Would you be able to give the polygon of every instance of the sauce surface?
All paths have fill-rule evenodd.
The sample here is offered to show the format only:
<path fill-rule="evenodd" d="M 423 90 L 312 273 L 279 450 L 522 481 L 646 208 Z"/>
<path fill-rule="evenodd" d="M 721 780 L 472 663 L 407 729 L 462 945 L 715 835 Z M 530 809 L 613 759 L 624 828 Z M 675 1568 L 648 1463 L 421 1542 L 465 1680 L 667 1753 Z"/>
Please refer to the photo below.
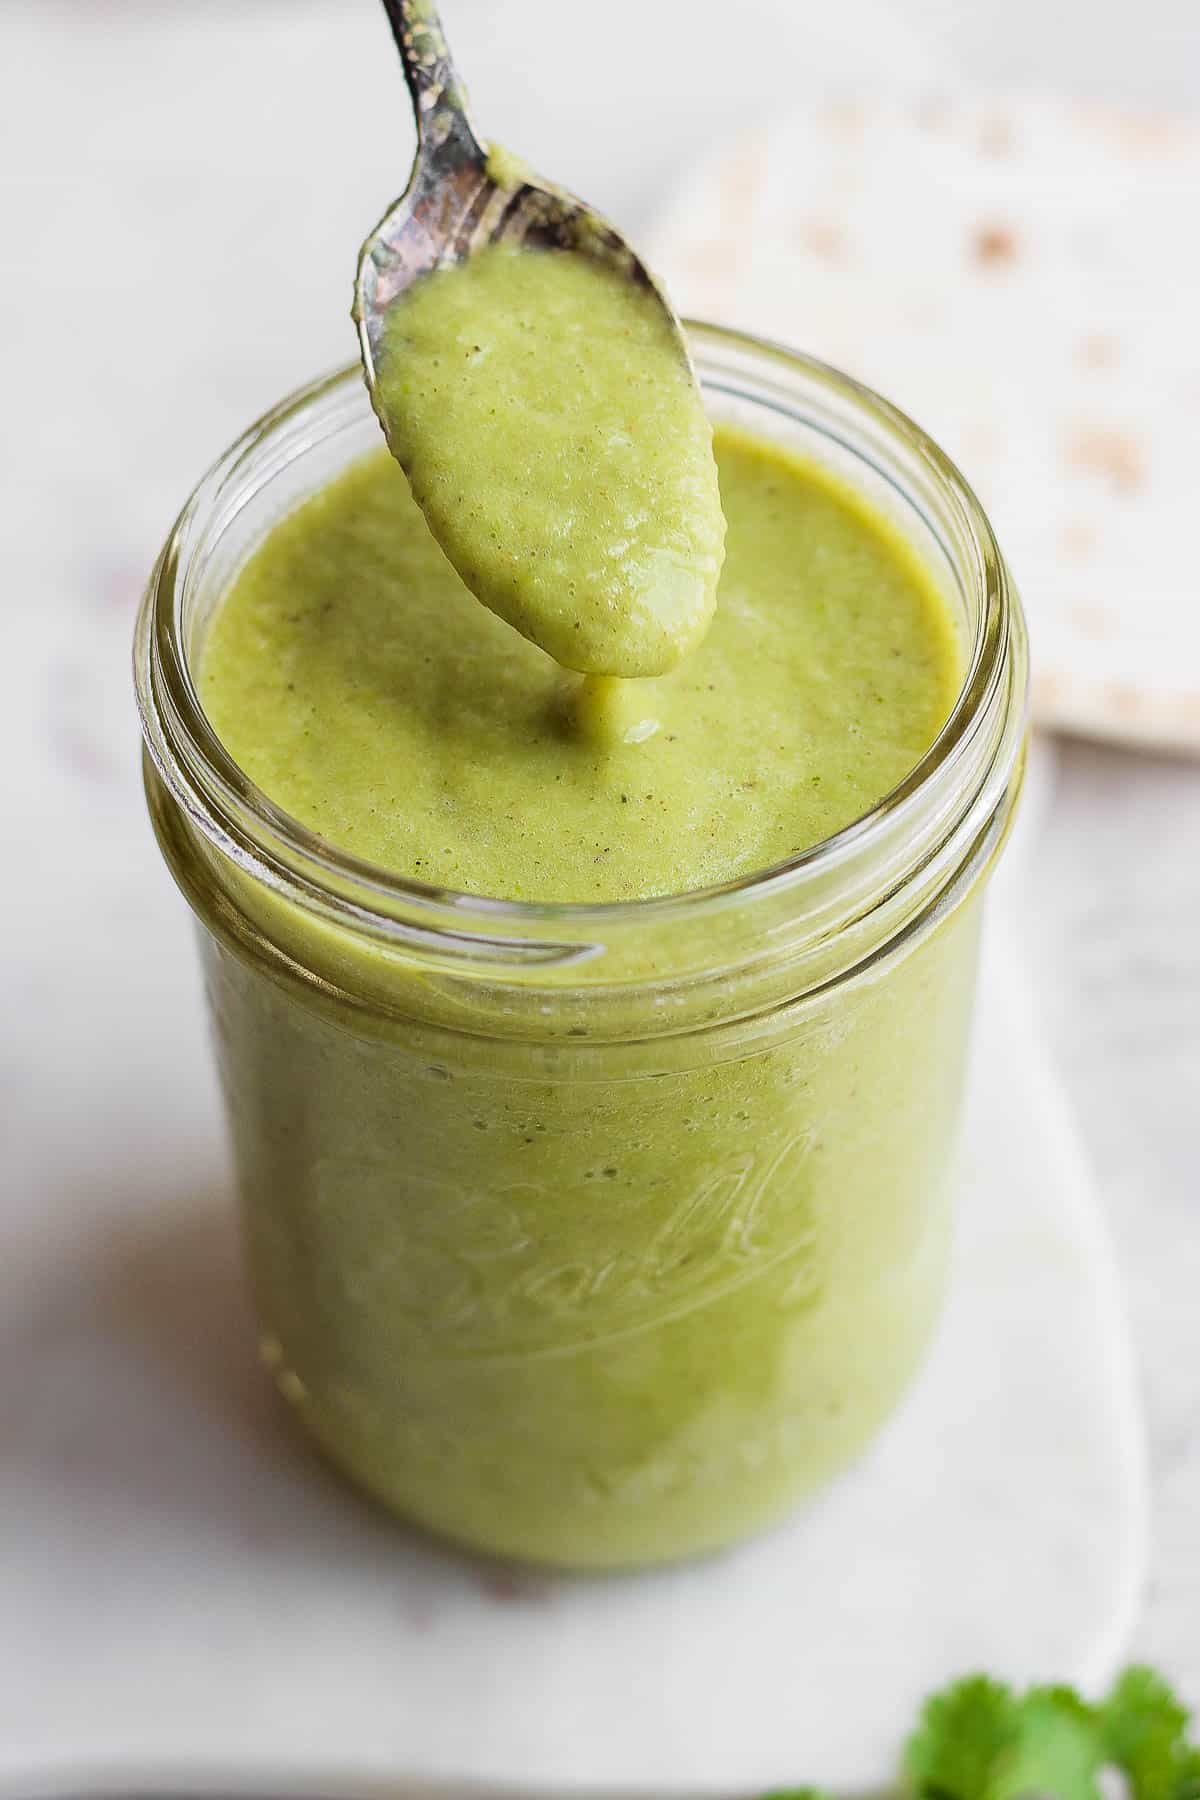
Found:
<path fill-rule="evenodd" d="M 674 666 L 701 641 L 713 613 L 724 533 L 710 431 L 698 386 L 658 296 L 587 254 L 494 246 L 418 282 L 388 310 L 376 395 L 390 444 L 436 539 L 472 594 L 567 668 L 604 674 L 650 677 Z"/>
<path fill-rule="evenodd" d="M 334 844 L 398 873 L 461 891 L 536 901 L 611 901 L 685 891 L 749 873 L 798 852 L 853 821 L 899 783 L 931 743 L 952 707 L 961 670 L 958 641 L 941 597 L 898 535 L 828 474 L 741 434 L 719 428 L 715 442 L 729 535 L 718 608 L 706 640 L 673 672 L 655 681 L 583 684 L 474 601 L 433 540 L 397 466 L 384 451 L 361 460 L 278 525 L 237 576 L 212 625 L 201 672 L 201 695 L 214 727 L 240 765 L 275 802 Z"/>

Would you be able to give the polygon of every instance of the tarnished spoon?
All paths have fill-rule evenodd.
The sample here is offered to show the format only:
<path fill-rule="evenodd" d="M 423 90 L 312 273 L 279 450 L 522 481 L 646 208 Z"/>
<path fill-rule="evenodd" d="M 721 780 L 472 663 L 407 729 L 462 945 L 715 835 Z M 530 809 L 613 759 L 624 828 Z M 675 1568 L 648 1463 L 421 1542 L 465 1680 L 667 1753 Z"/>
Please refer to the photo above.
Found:
<path fill-rule="evenodd" d="M 371 399 L 384 423 L 377 396 L 377 379 L 386 313 L 398 295 L 420 277 L 498 241 L 579 251 L 607 262 L 630 280 L 656 295 L 687 362 L 688 354 L 678 320 L 646 267 L 625 239 L 593 209 L 567 192 L 540 179 L 503 153 L 491 153 L 472 120 L 466 93 L 452 62 L 434 0 L 383 0 L 411 93 L 417 129 L 417 153 L 408 186 L 363 245 L 358 264 L 353 310 Z"/>

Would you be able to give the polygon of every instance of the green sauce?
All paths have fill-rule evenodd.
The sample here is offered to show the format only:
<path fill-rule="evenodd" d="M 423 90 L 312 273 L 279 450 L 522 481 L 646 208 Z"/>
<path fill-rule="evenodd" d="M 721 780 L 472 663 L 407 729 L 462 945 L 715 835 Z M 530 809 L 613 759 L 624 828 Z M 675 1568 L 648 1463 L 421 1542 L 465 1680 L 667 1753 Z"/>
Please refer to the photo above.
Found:
<path fill-rule="evenodd" d="M 376 393 L 389 440 L 438 543 L 475 596 L 568 669 L 631 677 L 656 675 L 676 665 L 702 639 L 712 616 L 724 534 L 709 426 L 693 374 L 658 296 L 598 260 L 579 253 L 519 250 L 499 244 L 416 283 L 388 311 Z"/>
<path fill-rule="evenodd" d="M 476 1548 L 562 1564 L 624 1564 L 701 1552 L 770 1522 L 854 1455 L 896 1402 L 923 1351 L 942 1295 L 950 1230 L 949 1172 L 972 987 L 978 909 L 972 900 L 862 977 L 741 1016 L 737 994 L 713 1002 L 720 1028 L 664 1032 L 654 925 L 623 941 L 621 974 L 632 981 L 618 1027 L 597 1032 L 590 992 L 564 995 L 554 976 L 515 995 L 314 919 L 235 872 L 213 894 L 209 859 L 187 851 L 160 808 L 162 841 L 203 918 L 207 977 L 269 1368 L 326 1453 L 394 1509 Z M 432 539 L 397 467 L 383 451 L 352 467 L 275 527 L 234 580 L 210 627 L 200 692 L 217 732 L 268 796 L 336 844 L 405 874 L 482 894 L 588 901 L 661 894 L 733 877 L 796 852 L 860 815 L 908 772 L 945 721 L 960 673 L 956 637 L 934 587 L 887 524 L 828 476 L 754 440 L 722 430 L 715 439 L 729 540 L 712 631 L 688 659 L 658 681 L 581 683 L 473 600 Z"/>
<path fill-rule="evenodd" d="M 729 879 L 781 860 L 852 822 L 901 780 L 930 744 L 951 708 L 959 672 L 959 650 L 944 606 L 904 544 L 832 478 L 733 432 L 718 432 L 717 453 L 729 535 L 718 609 L 704 643 L 674 671 L 652 682 L 580 683 L 473 601 L 431 537 L 394 462 L 383 452 L 363 460 L 279 525 L 241 573 L 218 613 L 205 653 L 201 693 L 215 729 L 247 772 L 275 802 L 335 844 L 397 872 L 465 892 L 540 901 L 608 901 L 683 891 Z"/>

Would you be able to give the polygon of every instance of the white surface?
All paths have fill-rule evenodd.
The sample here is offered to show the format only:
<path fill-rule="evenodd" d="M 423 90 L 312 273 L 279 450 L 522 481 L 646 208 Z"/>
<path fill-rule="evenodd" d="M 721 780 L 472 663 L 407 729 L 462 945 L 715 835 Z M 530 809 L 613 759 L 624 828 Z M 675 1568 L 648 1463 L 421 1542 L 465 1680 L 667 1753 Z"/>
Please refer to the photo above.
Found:
<path fill-rule="evenodd" d="M 407 116 L 378 115 L 348 140 L 335 108 L 354 38 L 373 94 L 397 100 L 373 0 L 183 6 L 141 0 L 9 0 L 0 55 L 0 358 L 6 417 L 0 440 L 0 556 L 8 604 L 0 684 L 0 796 L 7 864 L 2 896 L 0 1055 L 4 1253 L 27 1360 L 5 1366 L 2 1447 L 11 1458 L 54 1461 L 61 1498 L 85 1480 L 91 1503 L 68 1556 L 40 1564 L 13 1524 L 38 1515 L 40 1489 L 0 1484 L 0 1745 L 12 1744 L 26 1695 L 7 1675 L 36 1665 L 58 1695 L 87 1692 L 97 1669 L 122 1716 L 145 1721 L 166 1650 L 191 1634 L 211 1666 L 220 1644 L 186 1603 L 189 1569 L 225 1541 L 256 1533 L 267 1557 L 283 1558 L 276 1522 L 208 1479 L 209 1448 L 250 1434 L 288 1469 L 296 1459 L 248 1359 L 231 1238 L 219 1218 L 224 1181 L 185 914 L 158 865 L 140 814 L 126 653 L 135 596 L 170 515 L 205 460 L 288 385 L 349 354 L 344 244 L 389 199 L 409 148 Z M 1045 1016 L 1121 1248 L 1149 1404 L 1156 1537 L 1154 1576 L 1135 1642 L 1200 1702 L 1200 1310 L 1200 1192 L 1196 1097 L 1200 1089 L 1200 775 L 1189 768 L 1070 746 L 1022 911 Z M 688 83 L 657 91 L 618 48 L 644 22 L 652 48 L 671 40 L 680 14 L 674 0 L 617 0 L 600 16 L 538 0 L 445 0 L 479 106 L 501 135 L 639 229 L 685 155 L 711 142 L 714 98 L 725 129 L 810 77 L 806 21 L 792 0 L 759 0 L 739 10 L 754 54 L 730 60 L 714 26 L 724 0 L 693 0 Z M 940 0 L 904 0 L 878 49 L 907 75 L 924 50 L 897 37 L 916 18 L 978 78 L 1052 79 L 1116 97 L 1200 102 L 1200 11 L 1188 0 L 1147 0 L 1132 25 L 1126 7 L 1016 0 L 967 8 Z M 100 1656 L 67 1688 L 57 1655 L 71 1652 L 50 1608 L 16 1609 L 35 1581 L 62 1606 L 89 1538 L 121 1552 L 76 1598 L 84 1616 L 119 1621 L 125 1598 L 117 1575 L 135 1542 L 159 1577 L 156 1629 L 121 1657 L 97 1626 Z M 167 231 L 166 194 L 207 248 L 165 311 L 135 312 Z M 246 284 L 280 243 L 291 252 L 270 319 L 245 332 Z M 102 1439 L 89 1429 L 91 1363 L 123 1371 L 125 1406 Z M 169 1388 L 190 1429 L 144 1434 L 136 1398 L 154 1380 Z M 850 3 L 835 10 L 848 67 L 863 15 Z M 184 1563 L 160 1562 L 171 1517 L 186 1531 Z M 287 1736 L 320 1703 L 294 1694 Z M 49 343 L 66 347 L 60 378 L 44 362 Z M 569 86 L 561 76 L 564 42 L 579 49 Z M 189 1231 L 152 1226 L 163 1217 L 196 1220 Z M 260 1703 L 257 1683 L 240 1696 L 247 1714 Z M 55 1756 L 76 1762 L 72 1742 L 61 1734 Z M 264 97 L 262 57 L 279 58 Z M 344 174 L 326 180 L 334 145 Z"/>
<path fill-rule="evenodd" d="M 1132 1318 L 1148 1427 L 1153 1508 L 1153 1571 L 1132 1651 L 1169 1671 L 1193 1706 L 1200 1706 L 1200 1111 L 1200 776 L 1196 766 L 1071 743 L 1058 751 L 1056 780 L 1020 914 L 1027 955 L 1037 984 L 1042 1025 L 1081 1130 L 1095 1184 L 1116 1243 Z"/>
<path fill-rule="evenodd" d="M 141 1087 L 115 1090 L 92 1144 L 92 1179 L 67 1165 L 70 1243 L 44 1221 L 46 1191 L 31 1187 L 0 1224 L 0 1529 L 3 1613 L 36 1627 L 0 1652 L 0 1770 L 11 1776 L 108 1765 L 271 1772 L 288 1763 L 331 1779 L 433 1773 L 637 1791 L 723 1793 L 801 1777 L 852 1787 L 884 1780 L 924 1692 L 968 1666 L 1095 1687 L 1110 1675 L 1128 1640 L 1146 1557 L 1142 1455 L 1126 1337 L 1113 1268 L 1050 1071 L 1035 1047 L 1012 961 L 994 953 L 987 966 L 969 1105 L 960 1238 L 952 1301 L 927 1372 L 863 1464 L 786 1528 L 738 1552 L 682 1571 L 598 1581 L 514 1575 L 447 1555 L 392 1526 L 311 1461 L 257 1373 L 225 1207 L 213 1197 L 207 1080 L 177 1045 Z M 91 1061 L 81 1043 L 68 1068 L 53 1032 L 31 1049 L 56 1075 L 25 1114 L 22 1136 L 44 1180 L 61 1106 L 87 1107 Z M 122 1008 L 116 957 L 79 994 L 107 1025 L 111 1061 L 153 1035 L 154 1003 Z M 144 1145 L 169 1145 L 174 1179 L 158 1182 L 142 1148 L 137 1177 L 102 1178 L 119 1144 Z M 169 930 L 138 934 L 155 969 L 167 959 Z"/>

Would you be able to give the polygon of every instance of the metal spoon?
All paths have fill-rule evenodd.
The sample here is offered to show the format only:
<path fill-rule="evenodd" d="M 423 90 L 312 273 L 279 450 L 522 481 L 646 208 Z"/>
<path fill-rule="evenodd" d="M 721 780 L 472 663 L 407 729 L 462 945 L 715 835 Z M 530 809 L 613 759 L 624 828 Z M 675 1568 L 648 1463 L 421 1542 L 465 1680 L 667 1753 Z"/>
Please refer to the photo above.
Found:
<path fill-rule="evenodd" d="M 675 335 L 682 360 L 691 363 L 678 320 L 647 268 L 624 238 L 587 204 L 516 165 L 514 159 L 491 152 L 472 121 L 467 95 L 452 62 L 434 0 L 382 0 L 400 53 L 413 104 L 417 130 L 417 152 L 409 184 L 363 245 L 358 264 L 353 310 L 370 397 L 386 433 L 386 424 L 377 396 L 377 372 L 386 314 L 396 297 L 419 278 L 497 241 L 578 251 L 606 262 L 656 296 Z"/>

